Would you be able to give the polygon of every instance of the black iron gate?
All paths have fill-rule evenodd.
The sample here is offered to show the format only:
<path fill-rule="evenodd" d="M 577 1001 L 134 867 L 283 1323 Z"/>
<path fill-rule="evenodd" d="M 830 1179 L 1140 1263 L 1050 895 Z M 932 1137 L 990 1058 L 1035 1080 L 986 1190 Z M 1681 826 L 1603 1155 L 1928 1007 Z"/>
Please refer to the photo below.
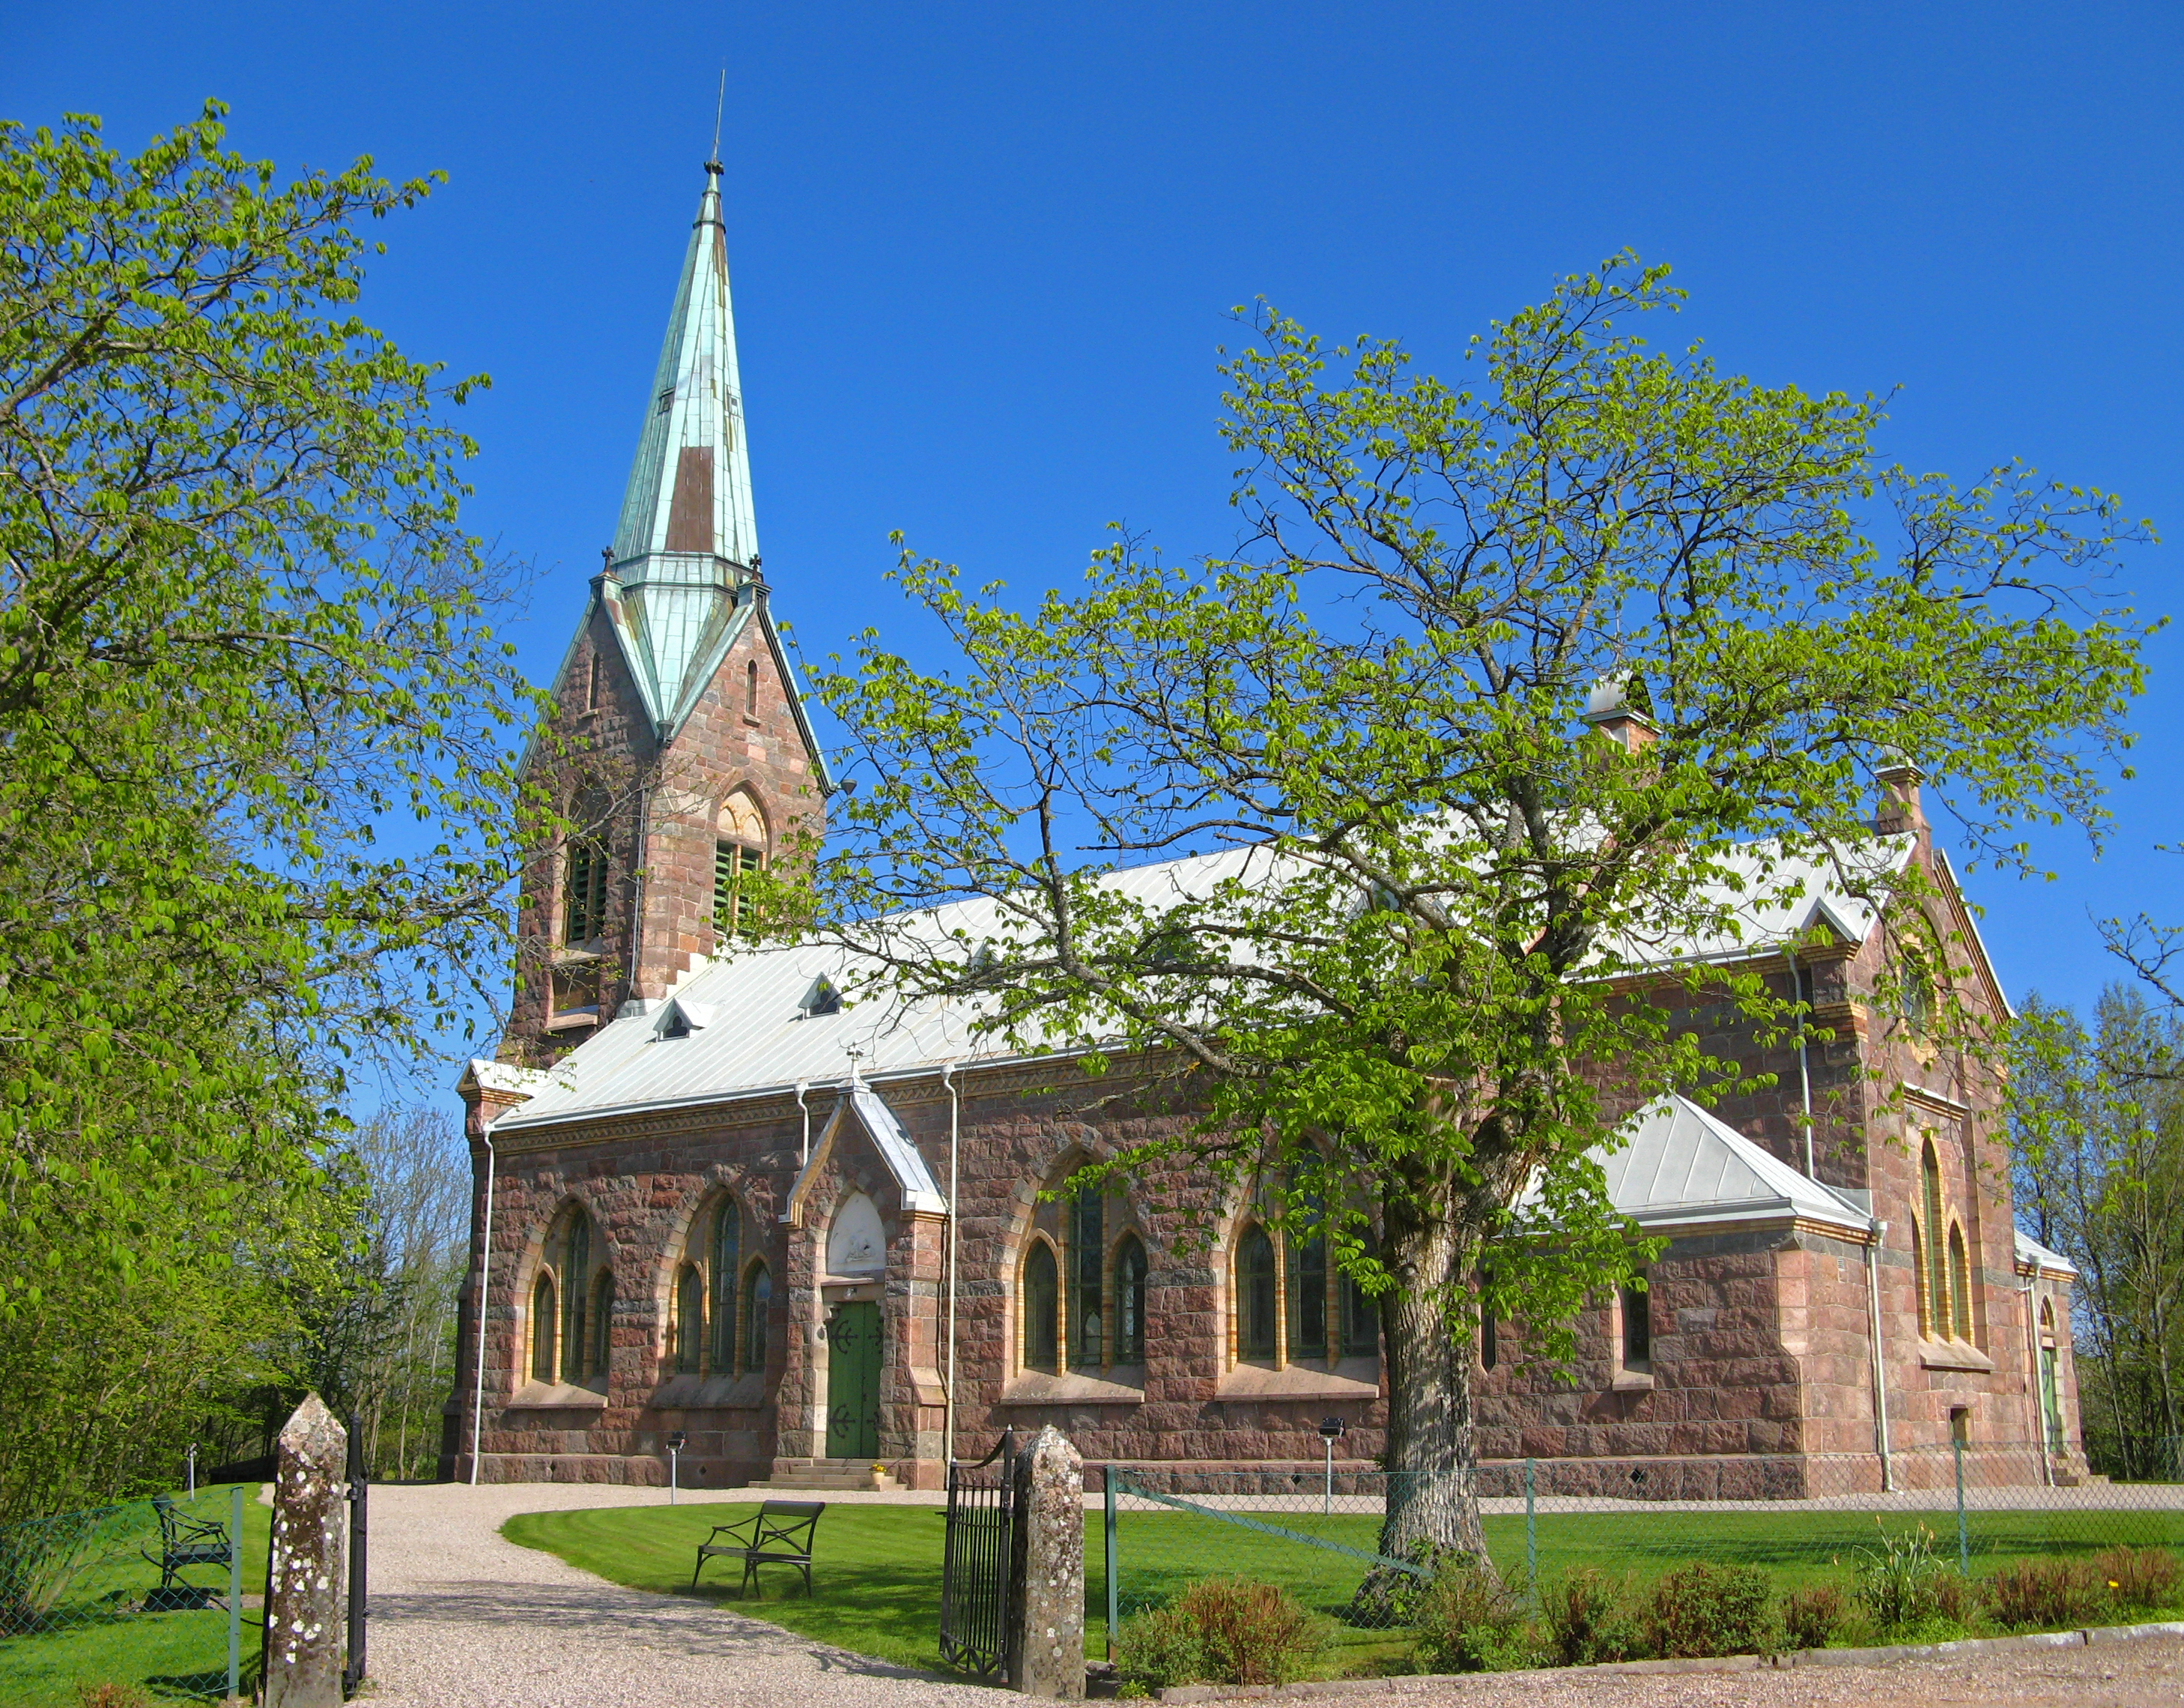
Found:
<path fill-rule="evenodd" d="M 950 1463 L 940 1623 L 940 1647 L 944 1660 L 984 1678 L 994 1677 L 1006 1664 L 1011 1579 L 1016 1517 L 1014 1483 L 1015 1443 L 1012 1431 L 1006 1431 L 992 1452 L 976 1464 Z"/>

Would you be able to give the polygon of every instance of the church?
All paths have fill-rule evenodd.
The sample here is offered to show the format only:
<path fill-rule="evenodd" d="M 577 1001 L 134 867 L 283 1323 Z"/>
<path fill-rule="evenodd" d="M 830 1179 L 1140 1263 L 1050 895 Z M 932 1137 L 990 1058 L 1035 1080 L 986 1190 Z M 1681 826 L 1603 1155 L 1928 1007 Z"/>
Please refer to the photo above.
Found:
<path fill-rule="evenodd" d="M 1089 1460 L 1275 1471 L 1322 1465 L 1321 1421 L 1346 1422 L 1339 1462 L 1368 1468 L 1383 1442 L 1384 1382 L 1377 1308 L 1329 1264 L 1323 1244 L 1279 1238 L 1255 1202 L 1201 1203 L 1194 1239 L 1164 1211 L 1176 1192 L 1056 1193 L 1076 1168 L 1190 1115 L 1087 1100 L 1068 1063 L 1006 1052 L 944 1004 L 886 1013 L 843 1001 L 840 950 L 737 941 L 744 888 L 799 836 L 822 834 L 833 783 L 776 626 L 756 533 L 716 163 L 709 164 L 612 543 L 552 685 L 551 759 L 582 829 L 524 885 L 520 980 L 496 1060 L 472 1062 L 460 1081 L 475 1174 L 471 1257 L 441 1469 L 455 1480 L 666 1482 L 671 1461 L 686 1486 L 938 1487 L 950 1459 L 979 1458 L 1004 1429 L 1059 1426 Z M 1845 1493 L 1943 1481 L 1956 1448 L 1983 1482 L 2073 1482 L 2083 1477 L 2067 1262 L 2015 1229 L 2002 1125 L 1988 1083 L 1872 1000 L 1889 951 L 1877 920 L 1813 868 L 1797 905 L 1755 925 L 1733 952 L 1808 1002 L 1830 1041 L 1728 1041 L 1776 1089 L 1708 1109 L 1672 1097 L 1640 1109 L 1604 1166 L 1614 1204 L 1666 1246 L 1640 1288 L 1603 1299 L 1581 1322 L 1579 1359 L 1560 1370 L 1526 1362 L 1520 1324 L 1485 1324 L 1473 1375 L 1490 1493 L 1524 1460 L 1563 1461 L 1558 1486 L 1696 1498 Z M 1999 1015 L 2008 1007 L 1906 766 L 1885 776 L 1874 829 L 1931 874 L 1944 925 L 1974 950 L 1968 1004 Z M 1132 870 L 1117 881 L 1190 885 L 1212 880 L 1231 852 Z M 825 596 L 808 569 L 786 567 L 780 591 L 808 609 Z"/>

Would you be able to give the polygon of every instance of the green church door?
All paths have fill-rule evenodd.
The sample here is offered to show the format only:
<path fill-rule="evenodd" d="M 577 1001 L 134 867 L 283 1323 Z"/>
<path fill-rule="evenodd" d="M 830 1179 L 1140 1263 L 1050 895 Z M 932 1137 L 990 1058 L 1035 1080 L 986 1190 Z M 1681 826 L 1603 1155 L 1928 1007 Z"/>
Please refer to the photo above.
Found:
<path fill-rule="evenodd" d="M 872 1460 L 879 1453 L 878 1423 L 883 1326 L 878 1303 L 855 1301 L 838 1307 L 829 1320 L 827 1338 L 829 1349 L 827 1457 Z"/>

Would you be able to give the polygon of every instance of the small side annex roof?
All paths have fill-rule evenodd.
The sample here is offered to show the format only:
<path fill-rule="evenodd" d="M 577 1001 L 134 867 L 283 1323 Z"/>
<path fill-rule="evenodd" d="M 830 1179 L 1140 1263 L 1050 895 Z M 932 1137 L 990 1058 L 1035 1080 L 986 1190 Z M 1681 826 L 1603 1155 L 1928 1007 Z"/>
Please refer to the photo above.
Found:
<path fill-rule="evenodd" d="M 2075 1280 L 2081 1273 L 2068 1259 L 2038 1241 L 2021 1229 L 2014 1229 L 2014 1254 L 2018 1268 Z"/>
<path fill-rule="evenodd" d="M 1853 1203 L 1795 1169 L 1685 1098 L 1672 1095 L 1654 1101 L 1626 1122 L 1627 1141 L 1621 1148 L 1598 1157 L 1613 1208 L 1648 1230 L 1663 1231 L 1721 1223 L 1772 1220 L 1807 1220 L 1867 1236 L 1870 1218 Z"/>

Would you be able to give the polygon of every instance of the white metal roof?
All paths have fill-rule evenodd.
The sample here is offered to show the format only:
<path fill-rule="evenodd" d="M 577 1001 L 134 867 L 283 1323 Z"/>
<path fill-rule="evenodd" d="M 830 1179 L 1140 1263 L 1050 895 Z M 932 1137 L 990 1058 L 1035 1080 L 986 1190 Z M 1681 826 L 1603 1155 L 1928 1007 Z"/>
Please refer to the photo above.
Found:
<path fill-rule="evenodd" d="M 1627 1143 L 1599 1158 L 1613 1208 L 1647 1228 L 1683 1227 L 1714 1222 L 1790 1218 L 1823 1223 L 1863 1233 L 1870 1226 L 1866 1213 L 1826 1186 L 1807 1177 L 1694 1103 L 1680 1097 L 1666 1097 L 1650 1103 L 1626 1123 Z"/>
<path fill-rule="evenodd" d="M 506 1129 L 783 1092 L 799 1084 L 845 1085 L 853 1064 L 866 1080 L 936 1072 L 942 1065 L 1016 1060 L 1026 1053 L 975 1031 L 984 1002 L 971 997 L 905 1003 L 868 994 L 828 1015 L 807 1015 L 800 1005 L 819 977 L 854 992 L 866 968 L 839 946 L 811 943 L 755 949 L 740 946 L 702 965 L 678 986 L 674 998 L 707 1012 L 707 1022 L 679 1039 L 659 1036 L 655 1013 L 616 1018 L 535 1080 L 535 1094 L 498 1124 Z M 1771 882 L 1791 879 L 1793 892 L 1786 901 L 1741 903 L 1735 932 L 1655 947 L 1660 963 L 1731 957 L 1784 943 L 1824 921 L 1851 941 L 1862 941 L 1875 916 L 1815 862 L 1784 862 Z M 1225 880 L 1247 881 L 1273 856 L 1255 846 L 1122 869 L 1104 881 L 1150 910 L 1207 895 Z M 983 897 L 894 916 L 882 924 L 902 941 L 968 959 L 980 943 L 1006 935 L 999 903 Z M 1880 857 L 1892 865 L 1908 855 L 1908 839 L 1886 839 Z M 1757 887 L 1765 857 L 1755 851 L 1746 862 Z"/>
<path fill-rule="evenodd" d="M 2053 1271 L 2075 1279 L 2080 1273 L 2069 1259 L 2038 1241 L 2020 1228 L 2014 1230 L 2014 1254 L 2020 1265 L 2031 1265 L 2040 1270 Z"/>

